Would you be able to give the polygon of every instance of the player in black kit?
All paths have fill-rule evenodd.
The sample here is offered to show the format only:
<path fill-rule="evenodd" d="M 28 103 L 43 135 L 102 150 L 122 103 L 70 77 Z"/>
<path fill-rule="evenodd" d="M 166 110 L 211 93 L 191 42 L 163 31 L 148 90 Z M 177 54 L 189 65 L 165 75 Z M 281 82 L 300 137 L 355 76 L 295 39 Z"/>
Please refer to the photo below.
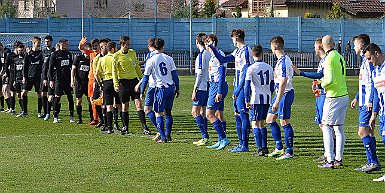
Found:
<path fill-rule="evenodd" d="M 54 97 L 54 89 L 50 87 L 49 86 L 48 74 L 49 64 L 51 54 L 55 51 L 55 49 L 52 44 L 53 39 L 50 35 L 46 35 L 44 39 L 45 47 L 42 51 L 43 59 L 44 60 L 43 65 L 41 77 L 42 84 L 41 87 L 41 91 L 43 96 L 42 99 L 44 112 L 45 116 L 44 120 L 46 121 L 49 120 Z"/>
<path fill-rule="evenodd" d="M 10 92 L 8 84 L 8 78 L 6 75 L 6 66 L 5 61 L 7 56 L 10 52 L 10 50 L 8 48 L 4 47 L 2 43 L 0 43 L 0 84 L 1 88 L 0 103 L 1 105 L 0 112 L 4 112 L 4 99 L 6 103 L 8 110 L 11 109 L 10 102 Z"/>
<path fill-rule="evenodd" d="M 66 94 L 68 99 L 70 115 L 70 122 L 75 122 L 73 117 L 74 111 L 74 103 L 72 93 L 73 91 L 71 85 L 71 65 L 73 62 L 71 53 L 68 50 L 68 40 L 64 39 L 59 39 L 59 48 L 57 51 L 53 52 L 50 58 L 49 66 L 48 75 L 50 82 L 50 87 L 55 89 L 55 96 L 53 106 L 54 104 L 54 123 L 59 123 L 58 117 L 60 110 L 60 99 L 63 94 Z"/>

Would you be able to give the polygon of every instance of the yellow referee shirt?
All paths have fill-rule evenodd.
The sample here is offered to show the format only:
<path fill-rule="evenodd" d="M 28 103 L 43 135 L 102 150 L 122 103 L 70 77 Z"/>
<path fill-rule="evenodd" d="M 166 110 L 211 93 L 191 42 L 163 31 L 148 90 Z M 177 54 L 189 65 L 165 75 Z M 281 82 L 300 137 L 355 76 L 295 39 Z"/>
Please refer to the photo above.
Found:
<path fill-rule="evenodd" d="M 135 51 L 133 49 L 129 49 L 127 53 L 124 53 L 120 50 L 115 53 L 113 59 L 113 65 L 112 74 L 115 88 L 119 86 L 119 79 L 128 79 L 128 80 L 137 78 L 140 79 L 143 77 Z"/>
<path fill-rule="evenodd" d="M 113 60 L 114 54 L 112 53 L 108 53 L 106 56 L 102 57 L 101 56 L 98 60 L 97 68 L 98 76 L 100 76 L 103 80 L 104 81 L 113 79 Z"/>

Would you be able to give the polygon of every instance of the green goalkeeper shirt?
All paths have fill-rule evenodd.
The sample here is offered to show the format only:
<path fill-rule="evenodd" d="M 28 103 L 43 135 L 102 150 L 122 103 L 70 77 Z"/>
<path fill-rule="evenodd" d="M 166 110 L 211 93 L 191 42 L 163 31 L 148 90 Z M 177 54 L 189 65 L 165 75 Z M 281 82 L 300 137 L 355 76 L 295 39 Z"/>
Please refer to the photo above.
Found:
<path fill-rule="evenodd" d="M 335 49 L 328 51 L 325 59 L 324 66 L 324 78 L 321 84 L 321 86 L 325 89 L 326 93 L 326 97 L 331 98 L 335 98 L 342 97 L 348 95 L 348 93 L 346 83 L 346 63 L 344 59 Z"/>

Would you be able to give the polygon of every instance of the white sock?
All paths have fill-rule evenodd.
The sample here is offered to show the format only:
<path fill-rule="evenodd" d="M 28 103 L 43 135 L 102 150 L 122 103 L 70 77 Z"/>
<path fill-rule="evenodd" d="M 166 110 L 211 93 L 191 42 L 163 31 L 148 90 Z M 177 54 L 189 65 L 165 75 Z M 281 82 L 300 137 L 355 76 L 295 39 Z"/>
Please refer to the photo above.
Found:
<path fill-rule="evenodd" d="M 336 140 L 336 154 L 335 158 L 337 161 L 341 161 L 342 159 L 344 148 L 345 142 L 344 125 L 340 125 L 338 126 L 333 126 L 334 132 L 335 130 Z"/>
<path fill-rule="evenodd" d="M 332 130 L 333 128 L 326 125 L 324 125 L 322 129 L 323 133 L 323 138 L 324 144 L 325 154 L 329 163 L 333 161 L 334 161 L 334 142 L 332 136 Z"/>

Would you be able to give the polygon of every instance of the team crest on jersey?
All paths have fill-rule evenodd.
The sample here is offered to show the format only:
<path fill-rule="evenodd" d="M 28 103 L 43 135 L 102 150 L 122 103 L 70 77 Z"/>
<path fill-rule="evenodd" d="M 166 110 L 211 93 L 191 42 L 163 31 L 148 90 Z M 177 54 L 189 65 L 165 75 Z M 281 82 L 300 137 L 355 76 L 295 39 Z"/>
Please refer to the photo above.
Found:
<path fill-rule="evenodd" d="M 362 80 L 362 74 L 359 74 L 359 80 Z"/>
<path fill-rule="evenodd" d="M 274 71 L 274 78 L 277 78 L 277 75 Z"/>

